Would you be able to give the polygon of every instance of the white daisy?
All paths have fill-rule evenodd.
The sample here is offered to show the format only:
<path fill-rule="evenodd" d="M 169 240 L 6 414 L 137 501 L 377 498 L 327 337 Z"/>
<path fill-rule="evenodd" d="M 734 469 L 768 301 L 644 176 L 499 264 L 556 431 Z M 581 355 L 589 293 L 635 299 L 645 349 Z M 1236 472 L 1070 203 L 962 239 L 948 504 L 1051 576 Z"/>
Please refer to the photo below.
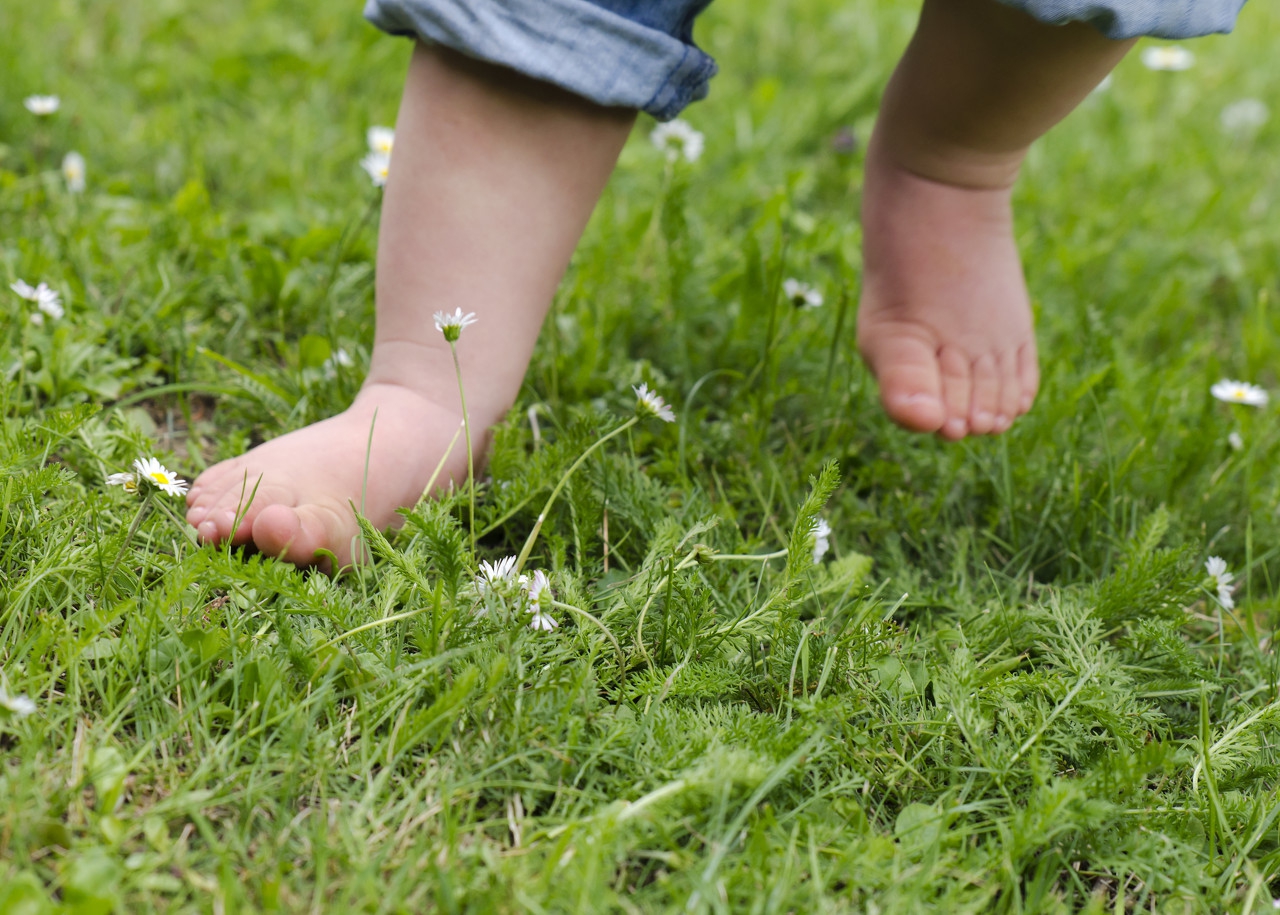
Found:
<path fill-rule="evenodd" d="M 70 151 L 63 157 L 61 168 L 68 190 L 73 193 L 80 193 L 84 191 L 86 186 L 86 165 L 84 157 L 76 151 Z"/>
<path fill-rule="evenodd" d="M 105 478 L 105 484 L 109 486 L 120 486 L 128 493 L 137 493 L 137 479 L 134 473 L 115 473 L 110 475 Z"/>
<path fill-rule="evenodd" d="M 467 326 L 476 323 L 477 319 L 474 313 L 463 313 L 460 307 L 452 314 L 443 311 L 434 313 L 434 321 L 436 329 L 441 332 L 447 341 L 452 343 L 458 340 L 463 329 Z"/>
<path fill-rule="evenodd" d="M 815 519 L 811 529 L 815 538 L 813 553 L 813 562 L 816 564 L 820 562 L 830 548 L 830 537 L 832 530 L 828 522 L 821 517 Z"/>
<path fill-rule="evenodd" d="M 525 592 L 531 604 L 538 605 L 544 593 L 550 598 L 552 594 L 549 578 L 543 570 L 535 570 L 529 578 L 524 582 Z"/>
<path fill-rule="evenodd" d="M 787 278 L 783 284 L 783 292 L 787 300 L 797 307 L 815 308 L 824 305 L 824 298 L 821 292 L 809 284 L 794 278 Z"/>
<path fill-rule="evenodd" d="M 1212 396 L 1221 401 L 1257 407 L 1265 406 L 1268 402 L 1269 396 L 1263 388 L 1249 383 L 1227 379 L 1223 379 L 1212 386 L 1211 391 Z"/>
<path fill-rule="evenodd" d="M 548 613 L 541 611 L 538 607 L 531 608 L 531 617 L 530 628 L 537 630 L 550 631 L 558 627 L 558 621 Z"/>
<path fill-rule="evenodd" d="M 1232 595 L 1234 575 L 1227 570 L 1227 563 L 1220 557 L 1214 556 L 1208 558 L 1205 564 L 1206 573 L 1212 578 L 1217 589 L 1217 599 L 1224 609 L 1231 610 L 1234 606 L 1234 601 Z"/>
<path fill-rule="evenodd" d="M 1151 70 L 1164 71 L 1185 71 L 1194 65 L 1194 54 L 1183 47 L 1174 45 L 1167 46 L 1148 46 L 1142 51 L 1141 58 L 1142 63 Z"/>
<path fill-rule="evenodd" d="M 40 286 L 41 287 L 47 288 L 46 284 L 41 283 L 39 287 L 34 287 L 22 280 L 23 279 L 19 279 L 10 285 L 10 289 L 22 298 L 33 302 L 38 300 Z"/>
<path fill-rule="evenodd" d="M 23 105 L 29 112 L 38 116 L 45 116 L 52 115 L 60 109 L 60 98 L 55 95 L 31 95 L 24 99 Z"/>
<path fill-rule="evenodd" d="M 36 711 L 36 704 L 31 699 L 24 695 L 10 696 L 4 687 L 0 685 L 0 708 L 18 718 L 25 718 Z"/>
<path fill-rule="evenodd" d="M 1245 98 L 1231 104 L 1223 109 L 1220 116 L 1220 124 L 1225 132 L 1239 136 L 1249 135 L 1256 132 L 1268 121 L 1270 114 L 1268 106 L 1261 100 L 1254 98 Z"/>
<path fill-rule="evenodd" d="M 59 293 L 52 289 L 42 281 L 36 288 L 20 279 L 11 284 L 11 289 L 22 298 L 35 303 L 40 312 L 56 319 L 63 317 L 64 311 Z M 42 318 L 36 323 L 44 323 Z"/>
<path fill-rule="evenodd" d="M 646 384 L 641 384 L 632 388 L 637 398 L 636 411 L 642 417 L 654 417 L 669 423 L 675 421 L 675 415 L 672 409 L 659 394 L 648 389 Z"/>
<path fill-rule="evenodd" d="M 1229 445 L 1233 450 L 1238 451 L 1243 450 L 1244 446 L 1244 441 L 1239 432 L 1233 431 L 1228 436 L 1227 440 Z"/>
<path fill-rule="evenodd" d="M 367 141 L 370 152 L 388 157 L 391 155 L 394 142 L 395 133 L 394 129 L 383 126 L 371 126 L 367 132 Z"/>
<path fill-rule="evenodd" d="M 174 496 L 183 496 L 187 490 L 187 483 L 163 466 L 153 457 L 135 459 L 134 466 L 140 479 L 146 480 L 167 494 Z"/>
<path fill-rule="evenodd" d="M 40 294 L 36 301 L 37 308 L 44 314 L 54 319 L 61 319 L 65 314 L 59 294 L 41 284 Z"/>
<path fill-rule="evenodd" d="M 350 354 L 344 348 L 337 348 L 322 364 L 321 368 L 326 376 L 331 377 L 335 375 L 339 367 L 349 367 L 353 365 L 354 361 Z"/>
<path fill-rule="evenodd" d="M 544 603 L 549 602 L 552 596 L 549 578 L 543 570 L 535 570 L 531 577 L 525 580 L 524 585 L 529 605 L 527 609 L 531 616 L 530 628 L 543 631 L 550 631 L 558 626 L 558 621 L 550 615 Z M 542 601 L 545 594 L 546 602 Z"/>
<path fill-rule="evenodd" d="M 486 593 L 495 586 L 505 585 L 516 581 L 514 576 L 516 560 L 516 556 L 509 556 L 495 562 L 482 561 L 479 566 L 479 574 L 476 579 L 476 585 L 481 594 Z"/>
<path fill-rule="evenodd" d="M 375 187 L 384 187 L 387 181 L 390 159 L 388 155 L 376 152 L 371 152 L 360 161 L 360 165 L 368 174 Z"/>
<path fill-rule="evenodd" d="M 659 125 L 650 133 L 650 139 L 654 146 L 665 152 L 668 160 L 673 162 L 682 156 L 689 163 L 695 162 L 701 156 L 704 146 L 704 136 L 684 120 L 676 119 Z"/>

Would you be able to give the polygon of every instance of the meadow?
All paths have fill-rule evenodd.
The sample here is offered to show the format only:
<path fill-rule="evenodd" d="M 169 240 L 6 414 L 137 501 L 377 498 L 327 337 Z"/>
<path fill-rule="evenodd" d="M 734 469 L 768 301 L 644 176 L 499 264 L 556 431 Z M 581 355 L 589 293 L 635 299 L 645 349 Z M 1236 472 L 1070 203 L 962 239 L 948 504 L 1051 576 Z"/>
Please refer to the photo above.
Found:
<path fill-rule="evenodd" d="M 1189 69 L 1150 70 L 1136 53 L 1030 156 L 1017 191 L 1019 241 L 1035 306 L 1045 382 L 1035 409 L 1006 435 L 954 444 L 902 432 L 884 419 L 852 338 L 860 271 L 858 203 L 863 151 L 883 85 L 914 24 L 915 4 L 896 0 L 737 0 L 713 5 L 697 35 L 723 71 L 686 119 L 706 138 L 699 159 L 668 161 L 640 121 L 555 301 L 518 404 L 496 433 L 471 524 L 466 490 L 419 503 L 396 532 L 364 531 L 373 561 L 338 579 L 192 540 L 176 498 L 106 483 L 147 456 L 191 479 L 211 462 L 343 409 L 359 386 L 371 341 L 378 191 L 360 166 L 369 126 L 393 124 L 410 45 L 366 26 L 355 2 L 285 0 L 50 2 L 7 5 L 0 43 L 0 623 L 0 912 L 1217 912 L 1268 912 L 1280 894 L 1280 667 L 1271 638 L 1280 618 L 1280 417 L 1276 406 L 1223 403 L 1210 389 L 1226 377 L 1280 393 L 1280 120 L 1238 115 L 1280 95 L 1280 10 L 1261 1 L 1247 6 L 1236 35 L 1191 41 Z M 516 596 L 476 584 L 480 566 L 520 552 L 546 509 L 527 567 L 547 573 L 551 629 L 534 628 Z M 675 423 L 646 419 L 593 447 L 630 420 L 641 382 L 672 404 Z M 813 285 L 824 304 L 800 308 L 782 291 L 788 278 Z M 9 292 L 18 280 L 57 292 L 60 309 Z M 60 96 L 58 111 L 37 116 L 22 101 L 35 93 Z M 82 191 L 61 173 L 68 151 L 84 156 Z"/>

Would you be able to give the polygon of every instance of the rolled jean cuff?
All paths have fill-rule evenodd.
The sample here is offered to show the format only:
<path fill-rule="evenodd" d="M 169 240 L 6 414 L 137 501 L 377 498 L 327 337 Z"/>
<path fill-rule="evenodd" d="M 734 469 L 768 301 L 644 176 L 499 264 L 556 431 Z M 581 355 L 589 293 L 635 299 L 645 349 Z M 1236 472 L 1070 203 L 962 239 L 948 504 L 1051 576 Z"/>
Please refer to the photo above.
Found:
<path fill-rule="evenodd" d="M 999 0 L 1006 5 L 1021 9 L 1044 23 L 1059 24 L 1074 21 L 1083 21 L 1092 24 L 1108 37 L 1117 40 L 1146 36 L 1174 39 L 1183 39 L 1231 31 L 1246 0 Z"/>
<path fill-rule="evenodd" d="M 709 79 L 718 71 L 714 61 L 684 37 L 627 17 L 588 0 L 367 0 L 363 16 L 383 31 L 445 46 L 471 57 L 493 63 L 565 89 L 598 104 L 642 110 L 661 120 L 670 120 L 693 101 L 706 97 Z M 685 2 L 700 9 L 704 3 Z"/>

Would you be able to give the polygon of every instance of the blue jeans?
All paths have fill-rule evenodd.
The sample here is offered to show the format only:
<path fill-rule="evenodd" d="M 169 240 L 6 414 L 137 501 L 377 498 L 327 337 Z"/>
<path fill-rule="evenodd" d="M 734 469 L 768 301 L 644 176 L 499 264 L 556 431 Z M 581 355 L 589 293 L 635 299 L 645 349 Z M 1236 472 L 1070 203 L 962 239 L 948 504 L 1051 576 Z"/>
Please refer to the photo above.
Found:
<path fill-rule="evenodd" d="M 711 0 L 366 0 L 364 16 L 383 31 L 441 45 L 559 86 L 599 104 L 640 109 L 663 121 L 675 117 L 686 105 L 707 95 L 709 79 L 718 71 L 715 62 L 692 42 L 693 21 Z M 1146 35 L 1181 39 L 1230 30 L 1245 0 L 999 0 L 1048 23 L 1087 21 L 1113 39 Z"/>

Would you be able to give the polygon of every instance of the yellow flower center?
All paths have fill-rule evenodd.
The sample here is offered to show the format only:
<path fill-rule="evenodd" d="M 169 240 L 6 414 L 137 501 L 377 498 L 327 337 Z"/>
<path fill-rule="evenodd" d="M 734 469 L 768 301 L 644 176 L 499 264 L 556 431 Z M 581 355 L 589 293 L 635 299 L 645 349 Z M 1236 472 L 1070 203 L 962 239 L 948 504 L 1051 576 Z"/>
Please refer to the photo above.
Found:
<path fill-rule="evenodd" d="M 153 472 L 148 475 L 152 479 L 159 485 L 168 485 L 170 482 L 169 478 L 164 474 L 159 472 Z"/>

